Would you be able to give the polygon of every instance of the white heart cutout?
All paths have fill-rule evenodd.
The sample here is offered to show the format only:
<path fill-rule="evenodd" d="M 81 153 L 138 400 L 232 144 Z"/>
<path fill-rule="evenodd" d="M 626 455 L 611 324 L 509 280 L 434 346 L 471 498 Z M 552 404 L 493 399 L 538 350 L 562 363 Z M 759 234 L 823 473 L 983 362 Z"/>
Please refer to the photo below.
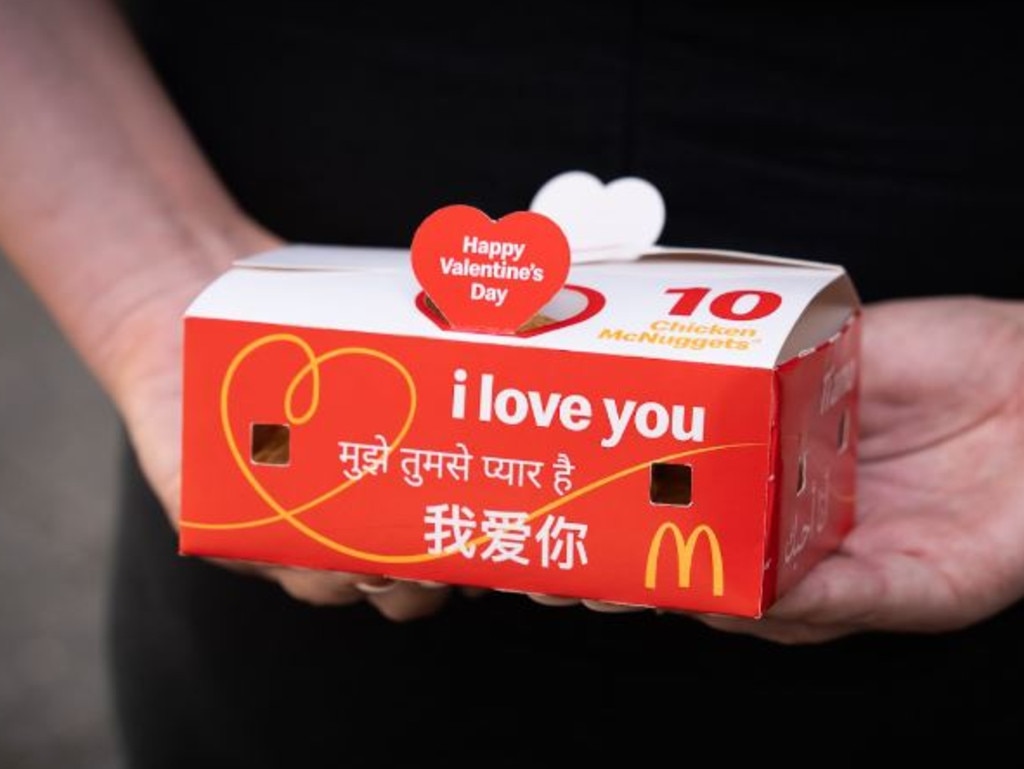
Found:
<path fill-rule="evenodd" d="M 570 245 L 573 261 L 585 261 L 589 255 L 595 258 L 597 252 L 626 249 L 643 249 L 656 243 L 661 234 L 665 221 L 665 205 L 661 194 L 653 184 L 638 177 L 622 177 L 605 184 L 598 177 L 583 171 L 570 171 L 555 176 L 539 189 L 530 205 L 530 210 L 548 216 L 561 228 Z"/>

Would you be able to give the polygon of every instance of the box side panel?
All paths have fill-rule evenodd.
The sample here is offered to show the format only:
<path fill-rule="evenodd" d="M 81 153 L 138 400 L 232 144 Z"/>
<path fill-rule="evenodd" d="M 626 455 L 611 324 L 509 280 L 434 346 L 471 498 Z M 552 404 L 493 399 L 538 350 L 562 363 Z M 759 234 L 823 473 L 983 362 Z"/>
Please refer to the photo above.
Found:
<path fill-rule="evenodd" d="M 671 608 L 751 616 L 760 612 L 770 403 L 770 371 L 471 343 L 195 319 L 187 321 L 181 551 L 187 554 L 235 558 Z"/>
<path fill-rule="evenodd" d="M 779 561 L 777 557 L 780 521 L 780 443 L 782 431 L 781 418 L 781 390 L 779 372 L 773 371 L 771 377 L 770 392 L 769 463 L 770 468 L 765 489 L 767 513 L 764 523 L 765 529 L 763 534 L 765 547 L 762 555 L 764 566 L 762 578 L 762 605 L 766 610 L 777 598 Z"/>
<path fill-rule="evenodd" d="M 776 595 L 781 596 L 825 556 L 836 548 L 852 525 L 854 514 L 858 433 L 860 318 L 858 314 L 853 316 L 840 333 L 811 352 L 780 367 L 778 377 L 780 410 L 776 474 L 778 518 L 775 533 Z"/>

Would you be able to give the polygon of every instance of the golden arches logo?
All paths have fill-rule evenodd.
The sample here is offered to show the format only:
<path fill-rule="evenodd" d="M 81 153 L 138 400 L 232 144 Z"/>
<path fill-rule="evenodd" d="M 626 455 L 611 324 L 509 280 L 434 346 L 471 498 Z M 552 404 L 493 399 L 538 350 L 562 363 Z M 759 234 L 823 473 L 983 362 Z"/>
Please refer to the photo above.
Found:
<path fill-rule="evenodd" d="M 655 588 L 657 580 L 657 569 L 664 538 L 667 533 L 671 533 L 676 547 L 678 573 L 677 584 L 680 589 L 688 589 L 690 585 L 694 551 L 699 540 L 703 539 L 707 541 L 710 553 L 712 572 L 712 592 L 716 597 L 724 594 L 724 567 L 720 544 L 714 530 L 706 524 L 700 524 L 692 530 L 689 537 L 685 536 L 674 522 L 666 522 L 659 527 L 651 541 L 646 563 L 644 586 L 651 591 Z"/>

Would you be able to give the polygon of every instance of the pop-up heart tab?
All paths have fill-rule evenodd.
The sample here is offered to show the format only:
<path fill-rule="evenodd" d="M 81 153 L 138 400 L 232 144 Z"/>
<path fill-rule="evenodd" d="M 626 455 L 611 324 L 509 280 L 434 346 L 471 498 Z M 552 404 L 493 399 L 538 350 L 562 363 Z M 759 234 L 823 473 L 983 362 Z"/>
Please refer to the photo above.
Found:
<path fill-rule="evenodd" d="M 453 330 L 512 334 L 535 315 L 562 287 L 568 275 L 570 255 L 567 239 L 557 224 L 546 215 L 520 210 L 495 221 L 478 209 L 467 205 L 451 205 L 435 211 L 420 224 L 411 243 L 412 270 L 428 297 L 436 306 Z"/>

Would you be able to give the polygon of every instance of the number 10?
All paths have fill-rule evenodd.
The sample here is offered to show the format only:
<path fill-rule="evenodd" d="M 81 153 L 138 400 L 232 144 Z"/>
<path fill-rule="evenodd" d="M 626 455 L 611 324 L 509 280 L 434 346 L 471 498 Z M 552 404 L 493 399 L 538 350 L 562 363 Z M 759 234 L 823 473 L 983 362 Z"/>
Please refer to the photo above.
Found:
<path fill-rule="evenodd" d="M 781 305 L 782 299 L 780 295 L 773 292 L 756 290 L 733 290 L 717 294 L 710 300 L 709 309 L 712 315 L 720 319 L 746 321 L 764 318 L 774 312 Z M 700 287 L 666 289 L 665 293 L 679 296 L 670 311 L 671 315 L 689 317 L 707 297 L 712 289 Z M 737 306 L 748 304 L 751 300 L 747 298 L 752 298 L 752 305 L 747 309 L 738 311 Z"/>

